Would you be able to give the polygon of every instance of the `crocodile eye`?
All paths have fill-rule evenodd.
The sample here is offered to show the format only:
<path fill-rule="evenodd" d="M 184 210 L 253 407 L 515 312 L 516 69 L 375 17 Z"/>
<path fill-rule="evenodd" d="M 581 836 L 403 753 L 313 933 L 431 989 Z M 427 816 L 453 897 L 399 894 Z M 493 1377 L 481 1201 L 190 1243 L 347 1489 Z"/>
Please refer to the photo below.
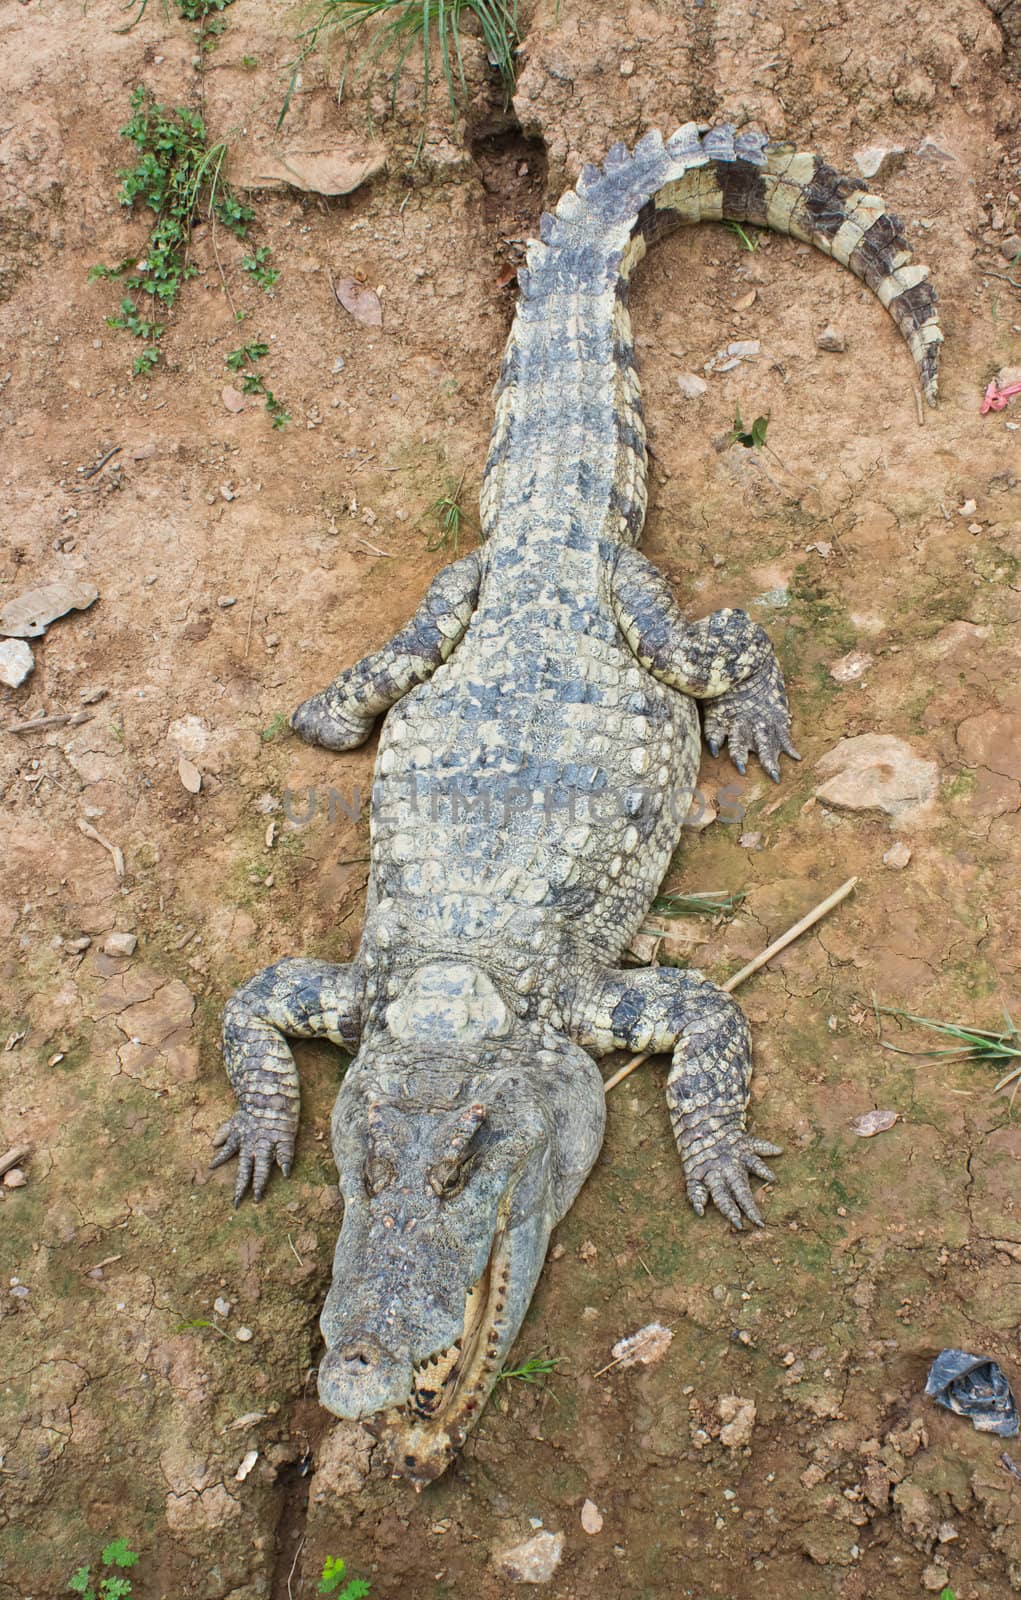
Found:
<path fill-rule="evenodd" d="M 475 1163 L 469 1156 L 453 1162 L 441 1161 L 430 1170 L 428 1177 L 429 1184 L 435 1194 L 440 1198 L 452 1198 L 464 1189 Z"/>
<path fill-rule="evenodd" d="M 366 1160 L 363 1171 L 364 1186 L 369 1197 L 376 1197 L 394 1181 L 396 1170 L 393 1163 L 385 1157 L 373 1154 Z"/>

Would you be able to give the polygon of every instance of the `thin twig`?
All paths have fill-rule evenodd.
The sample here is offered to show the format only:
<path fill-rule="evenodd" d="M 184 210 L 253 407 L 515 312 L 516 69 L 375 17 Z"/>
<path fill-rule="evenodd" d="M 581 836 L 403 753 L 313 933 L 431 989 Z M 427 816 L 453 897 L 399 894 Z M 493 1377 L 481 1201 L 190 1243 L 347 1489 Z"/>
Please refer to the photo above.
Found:
<path fill-rule="evenodd" d="M 288 1234 L 287 1237 L 288 1243 L 300 1267 L 303 1267 L 303 1262 L 294 1244 L 290 1234 Z"/>
<path fill-rule="evenodd" d="M 125 863 L 123 853 L 120 848 L 101 835 L 85 819 L 78 819 L 78 830 L 86 837 L 102 846 L 111 856 L 117 878 L 123 878 L 125 871 Z"/>
<path fill-rule="evenodd" d="M 721 986 L 723 992 L 730 993 L 802 934 L 819 921 L 850 894 L 858 880 L 853 876 Z M 608 1093 L 640 1066 L 656 1051 L 649 1051 L 637 1055 L 604 1083 L 604 1093 Z"/>
<path fill-rule="evenodd" d="M 91 713 L 80 711 L 76 713 L 69 713 L 46 715 L 18 723 L 8 724 L 4 731 L 19 734 L 62 725 L 77 726 L 92 720 Z"/>
<path fill-rule="evenodd" d="M 913 392 L 915 400 L 918 425 L 924 428 L 924 412 L 921 392 L 917 387 L 913 387 Z"/>
<path fill-rule="evenodd" d="M 393 553 L 384 550 L 372 544 L 367 540 L 359 536 L 355 536 L 355 543 L 361 545 L 370 552 L 379 557 L 386 558 L 391 558 Z"/>
<path fill-rule="evenodd" d="M 259 582 L 262 574 L 259 568 L 255 577 L 249 614 L 243 655 L 246 660 L 249 653 L 254 617 L 254 613 L 257 599 Z"/>
<path fill-rule="evenodd" d="M 306 1537 L 304 1534 L 300 1540 L 296 1549 L 288 1577 L 287 1584 L 287 1589 L 289 1600 L 293 1600 L 292 1579 L 302 1550 L 306 1541 Z"/>
<path fill-rule="evenodd" d="M 83 479 L 89 479 L 97 475 L 105 465 L 113 456 L 121 451 L 122 446 L 118 444 L 107 451 L 95 465 L 88 469 L 81 468 L 79 470 Z"/>

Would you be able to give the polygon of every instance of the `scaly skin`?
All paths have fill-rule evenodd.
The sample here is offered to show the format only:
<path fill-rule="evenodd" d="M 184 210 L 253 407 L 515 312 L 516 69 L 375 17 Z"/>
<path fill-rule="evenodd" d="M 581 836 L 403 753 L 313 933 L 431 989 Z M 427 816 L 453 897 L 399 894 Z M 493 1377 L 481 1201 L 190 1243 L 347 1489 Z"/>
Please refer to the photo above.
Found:
<path fill-rule="evenodd" d="M 934 401 L 940 333 L 925 269 L 911 264 L 900 227 L 876 198 L 809 155 L 722 127 L 701 135 L 690 123 L 666 143 L 649 134 L 632 153 L 617 145 L 601 170 L 587 168 L 533 242 L 496 394 L 496 418 L 481 501 L 484 548 L 440 574 L 408 628 L 297 709 L 291 723 L 307 739 L 338 751 L 360 745 L 385 710 L 372 799 L 372 879 L 362 942 L 350 966 L 284 961 L 248 982 L 227 1004 L 224 1056 L 239 1104 L 216 1162 L 239 1155 L 236 1197 L 263 1193 L 273 1162 L 289 1171 L 298 1119 L 298 1082 L 284 1035 L 324 1036 L 358 1050 L 338 1096 L 332 1132 L 346 1210 L 323 1320 L 322 1402 L 340 1416 L 370 1418 L 399 1471 L 419 1487 L 443 1471 L 479 1414 L 526 1311 L 552 1228 L 572 1203 L 601 1146 L 605 1100 L 593 1057 L 621 1048 L 671 1052 L 667 1097 L 693 1209 L 701 1215 L 710 1199 L 736 1227 L 761 1220 L 749 1179 L 772 1179 L 762 1157 L 780 1151 L 744 1131 L 751 1067 L 749 1029 L 736 1003 L 696 971 L 620 969 L 620 956 L 643 921 L 679 838 L 699 770 L 699 700 L 711 749 L 727 745 L 741 772 L 751 752 L 777 780 L 781 752 L 794 757 L 784 682 L 766 634 L 738 610 L 687 623 L 658 572 L 635 551 L 647 504 L 644 424 L 626 306 L 627 277 L 650 241 L 679 223 L 725 217 L 793 232 L 851 266 L 888 306 L 912 351 L 925 395 Z"/>

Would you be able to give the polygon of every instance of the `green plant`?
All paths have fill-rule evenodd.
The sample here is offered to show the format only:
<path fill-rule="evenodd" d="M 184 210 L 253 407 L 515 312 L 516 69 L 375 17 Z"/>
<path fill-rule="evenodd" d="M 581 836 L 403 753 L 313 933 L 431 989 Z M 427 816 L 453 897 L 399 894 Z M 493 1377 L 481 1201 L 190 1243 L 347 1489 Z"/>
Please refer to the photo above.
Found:
<path fill-rule="evenodd" d="M 724 892 L 700 892 L 689 894 L 664 893 L 657 896 L 651 907 L 651 913 L 664 918 L 673 918 L 685 915 L 706 915 L 713 916 L 736 911 L 746 897 L 743 890 L 731 895 Z"/>
<path fill-rule="evenodd" d="M 727 442 L 729 446 L 739 442 L 744 448 L 761 448 L 765 446 L 769 419 L 769 414 L 757 417 L 752 424 L 750 430 L 745 427 L 738 407 L 736 405 L 734 425 Z"/>
<path fill-rule="evenodd" d="M 920 1017 L 899 1009 L 880 1006 L 874 1002 L 876 1014 L 888 1015 L 938 1033 L 944 1037 L 956 1040 L 957 1044 L 949 1048 L 914 1051 L 880 1040 L 884 1047 L 896 1053 L 964 1061 L 976 1060 L 1001 1066 L 1007 1062 L 1013 1063 L 1010 1069 L 994 1086 L 994 1092 L 1005 1091 L 1008 1085 L 1014 1085 L 1010 1098 L 1011 1108 L 1021 1087 L 1021 1035 L 1005 1009 L 1006 1030 L 998 1032 Z"/>
<path fill-rule="evenodd" d="M 519 1368 L 505 1369 L 498 1375 L 498 1382 L 513 1380 L 518 1380 L 530 1384 L 540 1384 L 554 1372 L 558 1363 L 562 1358 L 558 1356 L 537 1356 L 525 1360 Z"/>
<path fill-rule="evenodd" d="M 72 1574 L 67 1586 L 70 1591 L 82 1596 L 84 1600 L 125 1600 L 132 1595 L 132 1586 L 129 1579 L 115 1575 L 112 1571 L 100 1572 L 97 1576 L 97 1587 L 93 1586 L 90 1566 L 83 1565 Z M 101 1553 L 100 1561 L 103 1568 L 112 1569 L 126 1569 L 135 1565 L 140 1557 L 131 1550 L 126 1540 L 118 1538 L 106 1546 Z"/>
<path fill-rule="evenodd" d="M 449 548 L 456 558 L 459 551 L 462 519 L 464 515 L 460 501 L 466 473 L 462 473 L 461 478 L 455 486 L 450 479 L 446 484 L 446 492 L 435 500 L 429 508 L 428 513 L 438 524 L 437 531 L 429 537 L 425 548 L 430 552 Z"/>
<path fill-rule="evenodd" d="M 423 102 L 427 105 L 432 73 L 433 51 L 437 48 L 453 117 L 458 117 L 458 88 L 464 101 L 468 93 L 460 40 L 461 18 L 466 13 L 473 14 L 479 23 L 487 55 L 499 72 L 508 102 L 515 85 L 515 53 L 519 40 L 517 0 L 323 0 L 315 21 L 297 37 L 299 49 L 277 126 L 284 122 L 302 65 L 324 37 L 336 32 L 347 38 L 375 19 L 380 25 L 363 61 L 369 65 L 390 49 L 398 54 L 391 79 L 391 103 L 395 103 L 398 84 L 405 60 L 415 43 L 421 38 L 423 54 Z M 338 88 L 338 98 L 343 95 L 347 70 L 345 66 Z"/>
<path fill-rule="evenodd" d="M 940 1594 L 939 1600 L 956 1600 L 955 1594 L 951 1587 L 948 1586 L 943 1588 Z"/>
<path fill-rule="evenodd" d="M 757 250 L 761 241 L 761 234 L 757 232 L 750 236 L 739 222 L 732 220 L 727 220 L 724 225 L 728 231 L 732 232 L 746 250 L 753 253 Z"/>
<path fill-rule="evenodd" d="M 267 264 L 271 253 L 270 247 L 259 247 L 242 259 L 242 268 L 259 287 L 267 291 L 273 287 L 280 277 L 280 271 Z"/>
<path fill-rule="evenodd" d="M 286 732 L 290 726 L 287 716 L 282 712 L 278 712 L 273 715 L 268 725 L 261 731 L 261 738 L 263 742 L 271 742 L 279 735 Z"/>
<path fill-rule="evenodd" d="M 233 0 L 175 0 L 176 9 L 183 20 L 197 24 L 195 39 L 198 46 L 204 52 L 212 48 L 216 37 L 224 31 L 225 21 L 220 14 Z M 122 34 L 129 32 L 143 19 L 149 0 L 140 0 L 137 12 L 124 27 L 114 31 Z M 168 0 L 164 0 L 164 11 L 169 20 Z M 134 0 L 128 0 L 125 10 L 130 10 Z"/>
<path fill-rule="evenodd" d="M 370 1584 L 364 1580 L 348 1580 L 345 1584 L 346 1564 L 342 1558 L 327 1557 L 324 1564 L 317 1591 L 321 1595 L 334 1597 L 333 1600 L 362 1600 L 370 1594 Z M 343 1582 L 345 1587 L 339 1588 Z"/>
<path fill-rule="evenodd" d="M 274 429 L 283 429 L 291 418 L 284 405 L 267 386 L 261 375 L 250 368 L 270 351 L 268 345 L 258 341 L 251 341 L 229 353 L 224 362 L 231 371 L 242 375 L 242 390 L 246 394 L 264 397 L 266 411 L 270 416 Z"/>
<path fill-rule="evenodd" d="M 255 212 L 236 197 L 222 174 L 227 150 L 223 144 L 208 148 L 203 117 L 185 107 L 170 109 L 157 103 L 148 90 L 140 86 L 131 95 L 132 118 L 119 132 L 136 147 L 137 159 L 133 167 L 119 171 L 119 202 L 130 209 L 139 203 L 153 212 L 155 220 L 143 251 L 133 253 L 116 266 L 98 265 L 90 268 L 89 279 L 122 279 L 129 294 L 122 298 L 119 315 L 107 319 L 109 326 L 124 329 L 147 344 L 133 365 L 135 374 L 149 373 L 159 360 L 159 342 L 167 325 L 158 319 L 158 313 L 172 308 L 184 282 L 195 275 L 197 269 L 186 261 L 187 246 L 197 213 L 204 204 L 209 216 L 243 239 Z M 139 309 L 148 296 L 148 309 Z"/>

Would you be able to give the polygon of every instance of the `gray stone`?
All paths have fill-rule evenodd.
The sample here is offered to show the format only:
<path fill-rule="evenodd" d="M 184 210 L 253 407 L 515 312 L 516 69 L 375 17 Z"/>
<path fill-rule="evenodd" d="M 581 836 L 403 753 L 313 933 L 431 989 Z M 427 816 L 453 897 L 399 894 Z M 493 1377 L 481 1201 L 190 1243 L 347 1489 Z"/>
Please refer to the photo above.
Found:
<path fill-rule="evenodd" d="M 846 349 L 846 336 L 830 324 L 821 331 L 816 340 L 817 348 L 830 353 L 844 353 Z"/>
<path fill-rule="evenodd" d="M 492 1559 L 503 1575 L 518 1583 L 538 1585 L 550 1582 L 561 1561 L 565 1535 L 542 1530 L 530 1538 L 515 1544 L 494 1549 Z"/>
<path fill-rule="evenodd" d="M 113 932 L 108 934 L 104 942 L 104 952 L 110 956 L 130 957 L 134 954 L 138 943 L 137 935 L 129 932 Z"/>
<path fill-rule="evenodd" d="M 816 799 L 838 808 L 854 811 L 879 810 L 896 819 L 917 811 L 934 800 L 938 785 L 938 768 L 936 763 L 918 756 L 906 742 L 890 735 L 867 734 L 842 740 L 819 760 L 816 770 L 824 780 L 816 789 Z"/>
<path fill-rule="evenodd" d="M 0 683 L 11 688 L 18 688 L 33 671 L 35 663 L 31 648 L 22 639 L 7 639 L 0 643 Z"/>
<path fill-rule="evenodd" d="M 907 153 L 905 147 L 877 144 L 861 148 L 855 152 L 853 159 L 862 177 L 868 180 L 888 175 L 903 163 Z"/>
<path fill-rule="evenodd" d="M 706 380 L 694 373 L 686 372 L 678 375 L 676 381 L 678 389 L 683 397 L 687 399 L 699 398 L 707 392 L 709 386 Z"/>

